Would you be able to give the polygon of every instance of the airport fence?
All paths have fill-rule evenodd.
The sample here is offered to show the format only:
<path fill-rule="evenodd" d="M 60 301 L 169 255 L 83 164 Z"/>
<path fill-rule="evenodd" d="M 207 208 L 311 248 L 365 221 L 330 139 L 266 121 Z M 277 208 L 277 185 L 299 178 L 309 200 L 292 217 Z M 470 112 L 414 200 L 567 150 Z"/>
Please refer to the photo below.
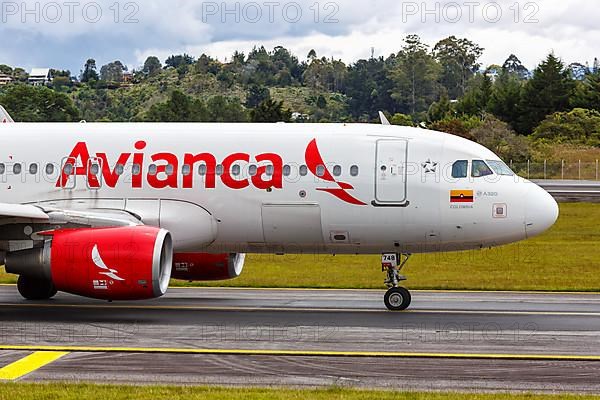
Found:
<path fill-rule="evenodd" d="M 564 160 L 557 162 L 550 162 L 545 160 L 541 162 L 528 161 L 526 162 L 509 162 L 511 169 L 521 176 L 530 179 L 557 180 L 577 180 L 600 181 L 600 168 L 599 159 L 591 162 L 587 161 L 568 162 Z"/>

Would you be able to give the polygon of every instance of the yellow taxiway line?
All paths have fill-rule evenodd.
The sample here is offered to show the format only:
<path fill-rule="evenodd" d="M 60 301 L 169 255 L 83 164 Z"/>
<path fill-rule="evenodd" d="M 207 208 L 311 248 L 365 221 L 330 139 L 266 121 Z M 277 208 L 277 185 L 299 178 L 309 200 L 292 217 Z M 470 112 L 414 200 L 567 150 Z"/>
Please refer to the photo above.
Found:
<path fill-rule="evenodd" d="M 393 358 L 423 358 L 446 359 L 473 359 L 551 361 L 593 361 L 600 362 L 600 355 L 534 354 L 472 353 L 439 353 L 415 352 L 342 351 L 300 350 L 273 350 L 239 349 L 208 349 L 184 348 L 109 347 L 73 346 L 60 346 L 0 345 L 0 351 L 30 351 L 43 352 L 51 362 L 70 352 L 79 352 L 88 353 L 92 352 L 109 353 L 141 353 L 209 355 L 244 355 L 267 356 L 301 356 L 324 357 L 370 357 Z"/>
<path fill-rule="evenodd" d="M 42 367 L 51 363 L 68 354 L 68 351 L 37 351 L 0 369 L 0 381 L 5 380 L 15 380 L 37 370 Z"/>

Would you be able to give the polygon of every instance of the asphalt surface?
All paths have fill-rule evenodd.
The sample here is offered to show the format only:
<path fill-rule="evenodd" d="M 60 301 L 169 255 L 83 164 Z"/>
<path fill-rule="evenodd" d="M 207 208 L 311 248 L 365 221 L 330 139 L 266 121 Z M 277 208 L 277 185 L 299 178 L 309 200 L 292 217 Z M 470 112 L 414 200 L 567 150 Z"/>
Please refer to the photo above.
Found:
<path fill-rule="evenodd" d="M 557 201 L 564 202 L 589 202 L 596 203 L 600 202 L 600 182 L 596 181 L 580 180 L 535 180 L 533 181 L 550 193 Z"/>
<path fill-rule="evenodd" d="M 382 301 L 383 291 L 315 290 L 171 289 L 164 298 L 138 303 L 107 303 L 60 294 L 52 301 L 36 303 L 22 301 L 14 286 L 0 286 L 0 368 L 36 350 L 52 349 L 70 351 L 68 355 L 21 378 L 25 381 L 87 381 L 102 382 L 317 386 L 332 385 L 430 390 L 541 391 L 600 392 L 600 294 L 485 293 L 463 292 L 414 292 L 411 310 L 403 313 L 386 312 Z"/>

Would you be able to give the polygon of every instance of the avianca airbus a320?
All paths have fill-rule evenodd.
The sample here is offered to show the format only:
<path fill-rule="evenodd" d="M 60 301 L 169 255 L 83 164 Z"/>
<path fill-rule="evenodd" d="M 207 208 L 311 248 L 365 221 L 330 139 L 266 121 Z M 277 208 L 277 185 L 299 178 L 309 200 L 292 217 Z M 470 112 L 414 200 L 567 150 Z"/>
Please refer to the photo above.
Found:
<path fill-rule="evenodd" d="M 342 124 L 46 124 L 7 123 L 0 125 L 0 244 L 7 272 L 19 275 L 18 290 L 25 299 L 43 300 L 52 298 L 59 291 L 105 300 L 148 299 L 165 295 L 171 278 L 200 281 L 233 279 L 241 274 L 246 253 L 275 253 L 381 254 L 388 289 L 384 299 L 389 310 L 405 310 L 411 302 L 410 292 L 399 285 L 405 278 L 399 274 L 410 254 L 487 248 L 519 241 L 542 233 L 554 224 L 558 216 L 557 202 L 542 188 L 515 175 L 497 155 L 480 145 L 452 135 L 415 128 L 389 126 L 383 118 L 384 125 Z M 0 118 L 12 122 L 5 113 Z"/>

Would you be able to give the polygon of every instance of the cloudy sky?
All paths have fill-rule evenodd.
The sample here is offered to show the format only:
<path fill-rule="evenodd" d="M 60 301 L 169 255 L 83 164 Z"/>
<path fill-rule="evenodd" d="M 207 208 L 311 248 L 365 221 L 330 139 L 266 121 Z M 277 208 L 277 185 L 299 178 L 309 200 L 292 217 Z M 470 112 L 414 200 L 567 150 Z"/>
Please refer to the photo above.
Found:
<path fill-rule="evenodd" d="M 77 74 L 86 58 L 95 58 L 99 65 L 118 59 L 131 67 L 140 66 L 148 55 L 156 55 L 163 60 L 170 54 L 186 52 L 195 56 L 206 53 L 225 61 L 236 49 L 246 52 L 256 45 L 265 45 L 268 49 L 278 45 L 286 47 L 303 59 L 311 48 L 320 56 L 334 57 L 349 62 L 370 56 L 373 47 L 375 55 L 386 56 L 402 47 L 402 37 L 412 33 L 418 34 L 430 45 L 443 38 L 452 35 L 469 38 L 485 48 L 482 64 L 501 63 L 513 52 L 529 67 L 533 67 L 552 50 L 566 62 L 591 62 L 600 55 L 600 7 L 594 2 L 584 0 L 434 1 L 361 0 L 289 0 L 226 1 L 154 0 L 107 0 L 83 1 L 67 0 L 47 1 L 0 1 L 0 64 L 19 65 L 27 68 L 40 67 L 68 68 Z"/>

